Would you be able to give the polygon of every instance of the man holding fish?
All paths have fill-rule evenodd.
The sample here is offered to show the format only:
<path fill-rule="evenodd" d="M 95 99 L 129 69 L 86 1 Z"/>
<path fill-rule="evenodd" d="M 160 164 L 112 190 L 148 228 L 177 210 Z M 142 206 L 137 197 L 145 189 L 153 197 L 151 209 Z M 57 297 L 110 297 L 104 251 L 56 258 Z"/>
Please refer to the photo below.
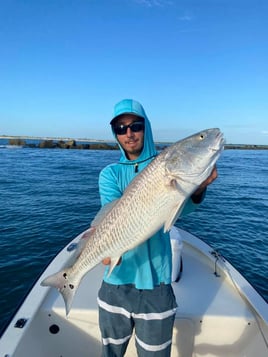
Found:
<path fill-rule="evenodd" d="M 172 264 L 170 239 L 168 229 L 162 228 L 152 234 L 151 238 L 123 254 L 115 259 L 108 257 L 103 260 L 103 264 L 107 265 L 102 285 L 100 289 L 98 298 L 99 310 L 99 321 L 102 338 L 102 356 L 108 357 L 115 356 L 124 356 L 130 339 L 135 327 L 135 339 L 137 352 L 139 357 L 156 356 L 166 357 L 170 355 L 174 320 L 177 306 L 171 284 L 171 278 Z M 115 105 L 113 118 L 110 124 L 121 151 L 121 157 L 118 163 L 111 164 L 102 170 L 99 179 L 99 187 L 102 206 L 115 202 L 121 197 L 131 181 L 157 156 L 150 123 L 142 105 L 137 101 L 130 99 L 125 99 Z M 185 202 L 180 210 L 175 212 L 172 217 L 173 223 L 180 216 L 193 211 L 204 199 L 206 187 L 217 178 L 217 171 L 214 165 L 210 173 Z M 177 182 L 171 179 L 167 184 L 176 188 Z M 142 230 L 142 222 L 136 220 L 136 224 Z"/>

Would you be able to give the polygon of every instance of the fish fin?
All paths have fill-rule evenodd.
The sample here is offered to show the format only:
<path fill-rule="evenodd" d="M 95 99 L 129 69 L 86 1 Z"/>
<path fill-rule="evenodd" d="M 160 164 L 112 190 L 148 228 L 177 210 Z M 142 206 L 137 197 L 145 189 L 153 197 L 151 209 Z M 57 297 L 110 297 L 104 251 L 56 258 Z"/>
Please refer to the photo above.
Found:
<path fill-rule="evenodd" d="M 185 201 L 180 201 L 179 204 L 174 207 L 173 210 L 171 210 L 169 218 L 167 220 L 164 225 L 164 232 L 165 232 L 169 231 L 179 217 L 184 207 L 185 203 Z"/>
<path fill-rule="evenodd" d="M 108 203 L 100 209 L 91 223 L 91 226 L 98 226 L 102 220 L 113 208 L 117 203 L 120 200 L 118 199 Z"/>
<path fill-rule="evenodd" d="M 170 212 L 170 214 L 164 225 L 164 232 L 165 232 L 169 231 L 176 221 L 180 215 L 184 207 L 185 203 L 185 196 L 186 194 L 182 189 L 178 182 L 174 177 L 167 175 L 166 178 L 166 185 L 170 187 L 173 191 L 174 190 L 180 191 L 182 198 Z"/>
<path fill-rule="evenodd" d="M 107 277 L 109 277 L 115 267 L 119 262 L 121 258 L 121 256 L 117 257 L 113 257 L 109 258 L 111 259 L 109 271 Z"/>
<path fill-rule="evenodd" d="M 41 282 L 41 286 L 45 286 L 52 287 L 56 288 L 61 294 L 64 300 L 66 313 L 66 317 L 69 314 L 71 307 L 73 299 L 80 283 L 80 279 L 74 279 L 70 273 L 70 269 L 65 269 L 55 274 L 51 275 L 46 278 Z"/>

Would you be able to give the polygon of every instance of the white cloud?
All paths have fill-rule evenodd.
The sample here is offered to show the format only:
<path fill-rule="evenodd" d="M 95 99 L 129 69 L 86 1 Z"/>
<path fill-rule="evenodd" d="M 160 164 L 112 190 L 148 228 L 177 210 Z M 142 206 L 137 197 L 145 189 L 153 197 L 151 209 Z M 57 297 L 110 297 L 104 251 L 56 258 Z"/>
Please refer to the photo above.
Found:
<path fill-rule="evenodd" d="M 134 0 L 136 3 L 147 7 L 162 7 L 167 5 L 171 5 L 173 2 L 168 0 Z"/>
<path fill-rule="evenodd" d="M 191 21 L 193 18 L 193 16 L 189 15 L 184 15 L 178 18 L 180 19 L 178 20 L 183 21 Z"/>

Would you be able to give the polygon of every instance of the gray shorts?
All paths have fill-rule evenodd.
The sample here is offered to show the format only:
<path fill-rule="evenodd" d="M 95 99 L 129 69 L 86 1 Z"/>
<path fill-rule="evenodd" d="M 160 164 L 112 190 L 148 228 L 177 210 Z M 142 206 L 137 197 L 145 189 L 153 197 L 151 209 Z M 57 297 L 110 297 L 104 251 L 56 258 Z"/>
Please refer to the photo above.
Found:
<path fill-rule="evenodd" d="M 98 300 L 99 308 L 99 322 L 102 338 L 103 351 L 102 356 L 109 357 L 115 357 L 124 356 L 134 328 L 135 326 L 135 340 L 138 356 L 147 357 L 166 357 L 170 356 L 173 327 L 177 305 L 173 291 L 172 286 L 162 284 L 156 287 L 152 290 L 140 290 L 135 288 L 132 284 L 122 285 L 113 285 L 103 282 L 99 292 Z"/>

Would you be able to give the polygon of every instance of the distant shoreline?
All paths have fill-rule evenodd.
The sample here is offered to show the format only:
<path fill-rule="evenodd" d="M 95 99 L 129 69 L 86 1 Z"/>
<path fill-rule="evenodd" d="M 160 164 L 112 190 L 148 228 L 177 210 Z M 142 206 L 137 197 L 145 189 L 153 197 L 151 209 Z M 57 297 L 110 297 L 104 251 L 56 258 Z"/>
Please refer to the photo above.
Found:
<path fill-rule="evenodd" d="M 16 136 L 0 135 L 0 139 L 10 140 L 8 145 L 31 147 L 46 148 L 56 148 L 54 147 L 65 149 L 75 148 L 80 149 L 98 149 L 107 150 L 112 149 L 114 150 L 117 146 L 115 140 L 94 139 L 82 138 L 78 138 L 50 137 L 21 136 Z M 268 150 L 268 145 L 242 144 L 225 144 L 225 149 L 244 150 Z M 172 142 L 156 142 L 156 145 L 163 147 L 168 146 L 172 144 Z M 39 141 L 39 144 L 30 144 L 26 142 L 28 140 Z M 78 143 L 87 143 L 85 144 L 76 144 Z"/>
<path fill-rule="evenodd" d="M 36 140 L 43 141 L 47 140 L 58 141 L 69 141 L 73 140 L 77 142 L 92 142 L 97 143 L 95 142 L 106 143 L 115 143 L 115 141 L 111 139 L 111 140 L 92 139 L 86 138 L 80 138 L 60 137 L 47 137 L 27 136 L 18 136 L 0 135 L 0 139 L 6 139 L 10 140 L 14 139 L 29 140 Z"/>

